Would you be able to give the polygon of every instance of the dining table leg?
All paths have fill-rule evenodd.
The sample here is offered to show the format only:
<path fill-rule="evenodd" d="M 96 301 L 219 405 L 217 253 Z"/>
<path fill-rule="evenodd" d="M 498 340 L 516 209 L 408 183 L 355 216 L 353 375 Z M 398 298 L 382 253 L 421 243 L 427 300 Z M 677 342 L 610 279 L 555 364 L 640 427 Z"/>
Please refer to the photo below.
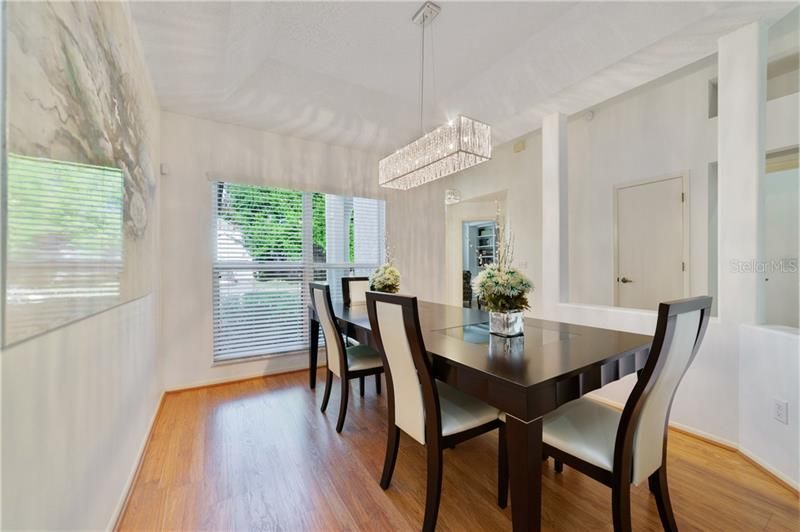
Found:
<path fill-rule="evenodd" d="M 314 389 L 316 384 L 318 353 L 319 331 L 320 323 L 313 318 L 309 320 L 309 378 L 310 388 Z"/>
<path fill-rule="evenodd" d="M 517 532 L 539 531 L 541 527 L 541 483 L 542 461 L 542 417 L 526 422 L 509 415 L 506 415 L 506 433 L 508 449 L 510 477 L 512 522 L 513 530 Z"/>

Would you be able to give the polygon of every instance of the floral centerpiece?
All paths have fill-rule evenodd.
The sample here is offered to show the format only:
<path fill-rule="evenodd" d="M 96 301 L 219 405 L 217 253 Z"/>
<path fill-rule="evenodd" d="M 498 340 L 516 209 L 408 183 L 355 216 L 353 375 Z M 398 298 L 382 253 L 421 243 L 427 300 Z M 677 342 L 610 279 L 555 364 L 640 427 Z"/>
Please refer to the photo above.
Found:
<path fill-rule="evenodd" d="M 528 294 L 533 288 L 532 282 L 522 273 L 511 265 L 513 254 L 513 249 L 510 241 L 500 238 L 498 244 L 498 262 L 487 265 L 473 280 L 473 288 L 490 313 L 490 332 L 502 336 L 516 336 L 523 334 L 523 311 L 529 308 Z M 502 228 L 498 225 L 497 231 L 501 234 Z"/>
<path fill-rule="evenodd" d="M 400 280 L 400 274 L 396 267 L 391 262 L 387 262 L 376 269 L 369 277 L 369 285 L 371 290 L 380 292 L 395 293 L 399 292 Z"/>

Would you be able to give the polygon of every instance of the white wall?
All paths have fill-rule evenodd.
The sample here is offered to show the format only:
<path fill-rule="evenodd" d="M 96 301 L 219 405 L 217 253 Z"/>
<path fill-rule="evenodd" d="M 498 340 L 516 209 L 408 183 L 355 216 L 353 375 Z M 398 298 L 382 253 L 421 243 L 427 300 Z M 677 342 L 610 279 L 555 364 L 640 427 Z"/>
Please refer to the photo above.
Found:
<path fill-rule="evenodd" d="M 387 242 L 402 276 L 401 291 L 432 301 L 460 305 L 460 288 L 460 274 L 454 282 L 446 267 L 450 261 L 447 250 L 445 191 L 450 188 L 460 190 L 463 202 L 507 191 L 504 208 L 505 224 L 513 233 L 515 244 L 515 263 L 538 286 L 541 281 L 540 262 L 541 212 L 538 206 L 541 202 L 541 135 L 538 131 L 517 140 L 525 142 L 525 150 L 514 153 L 512 142 L 494 148 L 491 160 L 460 173 L 408 191 L 388 192 L 387 197 Z M 539 294 L 535 290 L 530 300 L 533 316 L 539 312 Z M 455 249 L 460 249 L 460 232 L 454 231 L 449 239 L 459 239 Z M 454 205 L 453 210 L 461 209 Z"/>
<path fill-rule="evenodd" d="M 158 284 L 153 279 L 153 293 L 2 350 L 2 518 L 1 529 L 57 529 L 92 530 L 112 528 L 126 494 L 162 393 L 157 346 Z M 137 80 L 131 89 L 138 100 L 137 110 L 144 125 L 144 149 L 154 170 L 158 167 L 159 109 L 141 53 L 141 48 L 126 3 L 86 10 L 85 25 L 72 25 L 69 29 L 83 42 L 81 31 L 92 31 L 90 23 L 105 24 L 115 42 L 113 46 L 130 68 L 125 74 Z M 153 272 L 159 260 L 156 246 L 140 258 Z M 148 220 L 158 232 L 158 186 Z M 16 56 L 15 61 L 26 61 L 25 67 L 36 68 L 36 56 Z M 46 93 L 50 88 L 37 85 L 29 89 L 35 94 Z M 103 55 L 96 49 L 82 49 L 81 53 Z M 18 124 L 10 128 L 11 135 L 19 133 Z M 70 6 L 61 6 L 53 12 L 69 11 Z M 94 20 L 95 13 L 102 13 L 103 21 Z"/>
<path fill-rule="evenodd" d="M 155 322 L 157 298 L 151 295 L 4 350 L 3 355 L 3 529 L 104 529 L 112 526 L 136 466 L 160 398 L 162 389 L 158 376 Z"/>
<path fill-rule="evenodd" d="M 212 198 L 210 181 L 214 179 L 365 197 L 381 197 L 377 182 L 377 156 L 345 148 L 276 135 L 272 133 L 164 112 L 162 116 L 162 161 L 168 170 L 162 181 L 161 240 L 162 329 L 161 340 L 165 387 L 169 390 L 268 373 L 298 369 L 307 365 L 307 354 L 288 355 L 247 362 L 213 366 L 212 356 Z"/>
<path fill-rule="evenodd" d="M 691 257 L 687 267 L 692 293 L 707 293 L 707 271 L 708 227 L 706 222 L 708 178 L 708 164 L 716 158 L 716 120 L 707 119 L 707 83 L 717 75 L 713 58 L 593 108 L 593 118 L 589 121 L 586 114 L 580 114 L 570 119 L 568 128 L 569 214 L 569 301 L 575 303 L 611 305 L 615 288 L 613 199 L 614 185 L 679 174 L 688 174 L 688 249 Z"/>
<path fill-rule="evenodd" d="M 739 447 L 750 456 L 755 458 L 764 466 L 787 482 L 796 486 L 800 483 L 800 435 L 797 429 L 800 418 L 796 405 L 800 405 L 800 392 L 797 385 L 797 376 L 800 372 L 800 337 L 797 332 L 787 328 L 776 327 L 742 326 L 739 330 L 739 379 L 741 391 L 739 429 Z M 776 421 L 772 415 L 775 400 L 789 401 L 789 423 L 785 425 Z"/>
<path fill-rule="evenodd" d="M 800 404 L 800 389 L 797 384 L 800 373 L 800 337 L 796 331 L 788 328 L 759 326 L 742 326 L 739 330 L 740 408 L 739 429 L 739 448 L 787 482 L 796 486 L 800 485 L 800 440 L 798 408 Z M 789 401 L 789 423 L 785 425 L 773 419 L 774 400 Z"/>

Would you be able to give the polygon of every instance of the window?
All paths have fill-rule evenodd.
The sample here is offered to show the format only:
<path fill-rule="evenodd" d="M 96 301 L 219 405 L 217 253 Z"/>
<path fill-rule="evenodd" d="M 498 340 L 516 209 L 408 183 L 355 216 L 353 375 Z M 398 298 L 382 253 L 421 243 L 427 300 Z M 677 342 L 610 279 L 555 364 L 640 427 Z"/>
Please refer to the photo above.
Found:
<path fill-rule="evenodd" d="M 7 158 L 6 225 L 6 272 L 4 320 L 4 339 L 6 344 L 11 344 L 108 308 L 119 302 L 121 279 L 124 270 L 123 255 L 123 173 L 120 169 L 93 166 L 18 155 L 9 153 Z"/>
<path fill-rule="evenodd" d="M 329 282 L 334 300 L 341 300 L 341 278 L 350 275 L 368 275 L 384 258 L 384 202 L 380 200 L 218 182 L 213 184 L 215 203 L 213 286 L 214 360 L 219 361 L 285 353 L 304 349 L 308 342 L 307 306 L 309 302 L 308 282 Z"/>

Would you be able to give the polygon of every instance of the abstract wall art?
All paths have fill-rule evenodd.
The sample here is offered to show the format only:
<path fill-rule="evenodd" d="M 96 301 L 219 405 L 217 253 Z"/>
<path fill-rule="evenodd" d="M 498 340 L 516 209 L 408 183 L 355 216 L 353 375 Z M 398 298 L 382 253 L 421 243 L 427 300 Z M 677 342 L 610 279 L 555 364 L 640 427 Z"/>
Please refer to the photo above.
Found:
<path fill-rule="evenodd" d="M 150 293 L 153 285 L 157 180 L 156 175 L 158 108 L 146 66 L 141 61 L 138 39 L 126 4 L 101 2 L 41 3 L 9 2 L 6 6 L 6 152 L 4 156 L 4 250 L 3 339 L 6 346 Z"/>

